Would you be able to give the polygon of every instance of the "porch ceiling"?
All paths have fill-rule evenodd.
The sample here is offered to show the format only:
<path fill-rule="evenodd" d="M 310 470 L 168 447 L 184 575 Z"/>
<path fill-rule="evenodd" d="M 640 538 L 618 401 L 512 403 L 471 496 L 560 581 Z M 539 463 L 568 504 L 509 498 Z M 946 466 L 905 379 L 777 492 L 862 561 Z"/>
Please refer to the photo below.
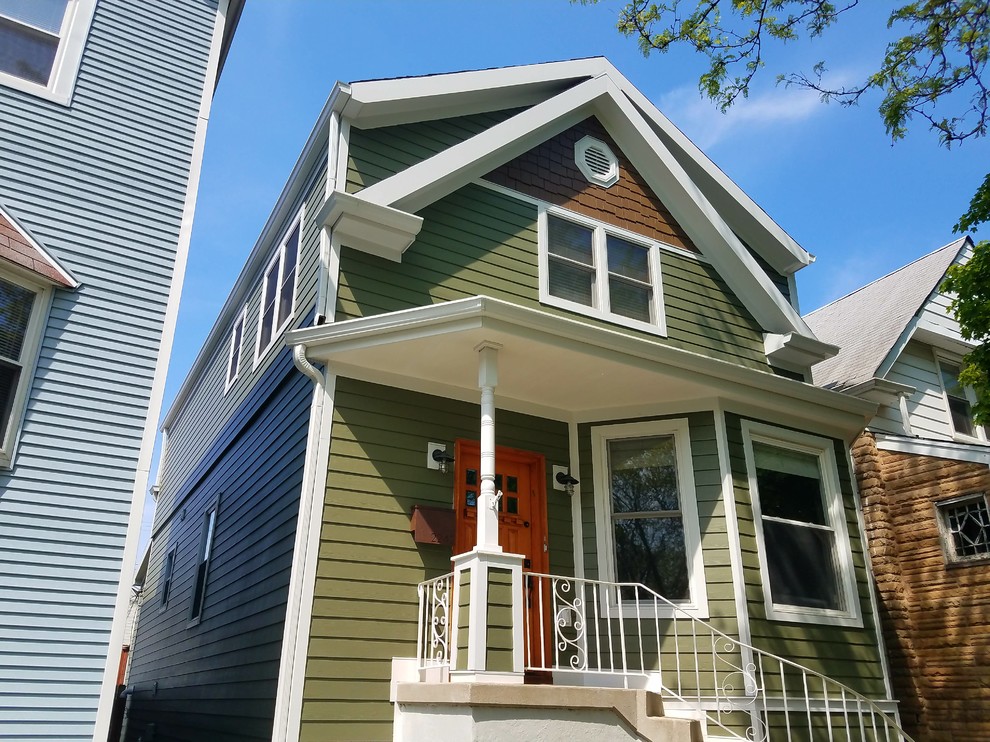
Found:
<path fill-rule="evenodd" d="M 827 414 L 844 416 L 844 425 L 861 429 L 867 409 L 862 401 L 621 333 L 485 297 L 474 298 L 298 330 L 287 335 L 288 344 L 305 344 L 310 361 L 327 363 L 336 374 L 471 400 L 478 395 L 478 345 L 484 342 L 500 344 L 496 396 L 499 406 L 544 413 L 563 419 L 595 419 L 610 414 L 627 415 L 668 405 L 687 405 L 693 400 L 733 399 L 772 407 L 783 403 L 790 414 L 811 403 L 818 417 Z"/>

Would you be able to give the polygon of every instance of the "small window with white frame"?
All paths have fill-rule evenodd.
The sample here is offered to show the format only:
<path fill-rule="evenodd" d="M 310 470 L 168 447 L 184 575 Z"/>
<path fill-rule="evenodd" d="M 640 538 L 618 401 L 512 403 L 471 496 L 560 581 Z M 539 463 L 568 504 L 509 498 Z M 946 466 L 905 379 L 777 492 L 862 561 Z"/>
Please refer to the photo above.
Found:
<path fill-rule="evenodd" d="M 543 204 L 539 214 L 540 275 L 540 299 L 543 303 L 655 334 L 666 335 L 666 328 L 662 292 L 659 243 L 621 229 Z"/>
<path fill-rule="evenodd" d="M 285 329 L 294 315 L 294 307 L 301 226 L 301 219 L 297 219 L 276 251 L 266 269 L 263 277 L 260 309 L 256 361 L 260 359 L 273 344 L 275 340 Z"/>
<path fill-rule="evenodd" d="M 937 514 L 943 545 L 943 549 L 948 563 L 961 563 L 990 560 L 990 509 L 986 493 L 976 493 L 936 503 Z"/>
<path fill-rule="evenodd" d="M 177 546 L 173 546 L 166 554 L 162 572 L 160 595 L 160 605 L 161 609 L 167 608 L 171 596 L 171 592 L 173 581 L 173 575 L 177 552 Z"/>
<path fill-rule="evenodd" d="M 225 390 L 229 389 L 239 376 L 241 362 L 243 339 L 243 334 L 245 323 L 246 307 L 238 317 L 232 328 L 231 332 Z"/>
<path fill-rule="evenodd" d="M 0 0 L 0 83 L 65 104 L 69 102 L 80 64 L 83 50 L 96 5 L 96 0 Z"/>
<path fill-rule="evenodd" d="M 972 388 L 964 386 L 959 382 L 960 367 L 959 363 L 936 354 L 936 362 L 938 367 L 940 382 L 950 422 L 954 436 L 983 441 L 988 439 L 984 428 L 975 424 L 973 420 L 972 409 L 977 400 Z"/>
<path fill-rule="evenodd" d="M 861 626 L 862 619 L 833 444 L 831 440 L 743 420 L 744 443 L 767 615 L 772 620 L 792 621 L 854 626 Z"/>
<path fill-rule="evenodd" d="M 197 557 L 190 614 L 190 622 L 197 622 L 201 619 L 205 601 L 209 568 L 214 543 L 218 509 L 218 505 L 215 500 L 207 509 L 203 516 L 200 548 Z"/>
<path fill-rule="evenodd" d="M 17 437 L 41 337 L 43 317 L 47 310 L 50 290 L 12 273 L 0 271 L 0 466 L 8 467 L 12 465 L 13 450 Z"/>
<path fill-rule="evenodd" d="M 677 419 L 592 427 L 600 575 L 606 582 L 635 583 L 647 588 L 632 591 L 641 605 L 623 606 L 631 611 L 643 611 L 643 600 L 654 593 L 667 600 L 647 601 L 661 615 L 673 615 L 674 609 L 666 601 L 701 618 L 708 616 L 706 588 L 687 419 Z M 628 591 L 622 590 L 624 602 Z"/>

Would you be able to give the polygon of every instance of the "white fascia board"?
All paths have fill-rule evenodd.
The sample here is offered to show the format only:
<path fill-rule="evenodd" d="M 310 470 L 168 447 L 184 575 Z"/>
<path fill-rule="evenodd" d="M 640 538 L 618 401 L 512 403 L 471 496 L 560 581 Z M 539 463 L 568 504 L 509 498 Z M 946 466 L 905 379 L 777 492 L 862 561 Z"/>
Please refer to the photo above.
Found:
<path fill-rule="evenodd" d="M 851 396 L 622 333 L 484 296 L 463 299 L 329 324 L 293 330 L 286 335 L 285 342 L 290 345 L 306 344 L 310 359 L 328 360 L 334 351 L 351 350 L 485 326 L 497 327 L 522 336 L 538 338 L 543 341 L 582 345 L 587 353 L 613 359 L 624 355 L 629 363 L 665 366 L 665 373 L 691 379 L 704 376 L 732 387 L 742 395 L 814 405 L 824 414 L 845 418 L 845 427 L 861 429 L 876 412 L 875 404 Z"/>
<path fill-rule="evenodd" d="M 344 112 L 345 116 L 361 129 L 463 115 L 473 113 L 532 105 L 576 82 L 602 74 L 609 64 L 603 57 L 578 60 L 405 78 L 353 82 L 352 96 Z"/>
<path fill-rule="evenodd" d="M 777 270 L 787 276 L 814 262 L 814 256 L 805 250 L 714 163 L 682 132 L 657 109 L 655 105 L 608 62 L 609 77 L 613 79 L 628 98 L 662 136 L 665 145 L 724 216 L 738 234 Z"/>
<path fill-rule="evenodd" d="M 576 124 L 591 113 L 591 104 L 597 99 L 608 95 L 607 79 L 599 77 L 582 83 L 510 118 L 359 192 L 362 199 L 413 213 L 468 184 L 485 173 L 524 153 L 537 144 Z"/>
<path fill-rule="evenodd" d="M 402 254 L 413 242 L 421 229 L 423 221 L 421 217 L 383 205 L 370 202 L 354 195 L 336 190 L 326 201 L 317 216 L 317 223 L 331 229 L 335 238 L 349 247 L 400 263 Z"/>
<path fill-rule="evenodd" d="M 13 226 L 29 245 L 37 251 L 46 261 L 64 280 L 70 289 L 79 288 L 80 283 L 44 246 L 25 226 L 12 216 L 10 212 L 0 202 L 0 214 L 7 222 Z M 31 270 L 30 275 L 36 280 L 43 280 L 51 284 L 56 285 L 51 279 Z M 11 263 L 12 267 L 20 267 L 15 263 Z"/>
<path fill-rule="evenodd" d="M 674 217 L 721 276 L 768 333 L 795 333 L 816 342 L 814 335 L 797 312 L 787 301 L 739 240 L 733 231 L 638 111 L 619 89 L 609 80 L 609 93 L 604 105 L 599 105 L 596 111 L 606 128 L 629 159 L 636 164 L 640 174 L 663 201 Z"/>
<path fill-rule="evenodd" d="M 764 336 L 764 350 L 768 360 L 771 364 L 780 368 L 790 368 L 794 370 L 801 370 L 806 369 L 816 363 L 836 355 L 839 351 L 839 347 L 831 344 L 825 343 L 815 338 L 795 333 L 777 334 L 769 333 Z"/>
<path fill-rule="evenodd" d="M 876 447 L 881 450 L 900 453 L 976 463 L 990 466 L 990 447 L 985 445 L 965 444 L 950 441 L 916 438 L 885 434 L 876 434 Z"/>
<path fill-rule="evenodd" d="M 340 112 L 346 103 L 350 93 L 349 86 L 338 82 L 334 87 L 296 162 L 264 227 L 224 304 L 213 326 L 161 423 L 161 430 L 169 429 L 191 393 L 200 381 L 218 343 L 227 342 L 229 325 L 244 305 L 247 293 L 254 289 L 259 272 L 267 265 L 276 231 L 288 218 L 301 189 L 305 186 L 317 161 L 317 156 L 325 145 L 332 115 Z"/>
<path fill-rule="evenodd" d="M 916 392 L 916 388 L 910 385 L 894 382 L 880 378 L 873 378 L 842 390 L 844 394 L 855 396 L 882 404 L 891 405 L 896 405 L 901 396 L 910 396 Z"/>

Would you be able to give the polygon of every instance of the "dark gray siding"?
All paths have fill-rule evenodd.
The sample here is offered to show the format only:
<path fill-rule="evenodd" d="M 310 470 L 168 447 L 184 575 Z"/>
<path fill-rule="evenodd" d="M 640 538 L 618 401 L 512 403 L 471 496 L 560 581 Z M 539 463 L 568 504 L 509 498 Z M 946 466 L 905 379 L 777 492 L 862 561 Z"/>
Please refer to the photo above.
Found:
<path fill-rule="evenodd" d="M 217 11 L 217 0 L 163 0 L 153 3 L 99 0 L 69 107 L 0 86 L 0 200 L 83 284 L 77 291 L 56 290 L 12 471 L 0 471 L 0 694 L 0 738 L 7 740 L 92 740 L 140 444 L 155 373 L 204 88 Z"/>
<path fill-rule="evenodd" d="M 156 741 L 200 739 L 221 740 L 266 740 L 271 738 L 281 645 L 299 499 L 305 456 L 312 383 L 294 369 L 288 349 L 282 351 L 179 492 L 174 510 L 158 525 L 154 538 L 129 683 L 135 690 L 128 710 L 127 739 L 135 740 L 153 723 Z M 218 515 L 201 621 L 190 625 L 190 611 L 205 511 L 217 501 Z M 167 552 L 177 549 L 169 602 L 161 607 L 162 570 Z"/>

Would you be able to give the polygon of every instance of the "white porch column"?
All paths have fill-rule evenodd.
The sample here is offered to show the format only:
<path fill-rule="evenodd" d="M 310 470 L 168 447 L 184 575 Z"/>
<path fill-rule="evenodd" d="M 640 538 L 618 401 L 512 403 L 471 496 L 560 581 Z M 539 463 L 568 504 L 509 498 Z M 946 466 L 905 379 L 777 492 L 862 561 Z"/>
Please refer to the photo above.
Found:
<path fill-rule="evenodd" d="M 480 465 L 481 484 L 480 489 L 481 495 L 477 510 L 477 534 L 476 549 L 480 551 L 502 552 L 498 539 L 497 494 L 495 490 L 495 405 L 494 390 L 498 382 L 497 357 L 501 344 L 484 341 L 475 348 L 479 354 L 479 386 L 481 390 Z"/>

